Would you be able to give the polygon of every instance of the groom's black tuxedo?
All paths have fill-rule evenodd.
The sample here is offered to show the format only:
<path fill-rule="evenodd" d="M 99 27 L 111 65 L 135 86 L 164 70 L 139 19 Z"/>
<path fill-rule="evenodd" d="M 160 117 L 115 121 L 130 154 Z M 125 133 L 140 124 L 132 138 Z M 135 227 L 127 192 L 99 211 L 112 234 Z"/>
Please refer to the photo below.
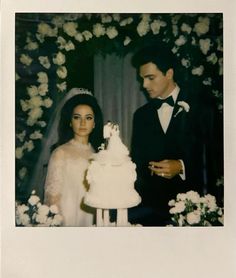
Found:
<path fill-rule="evenodd" d="M 175 198 L 178 193 L 194 190 L 200 193 L 202 192 L 205 174 L 204 160 L 205 162 L 204 152 L 206 148 L 211 140 L 212 120 L 211 112 L 204 101 L 197 101 L 191 102 L 185 98 L 184 92 L 180 91 L 174 106 L 171 120 L 165 134 L 162 129 L 156 108 L 152 105 L 152 101 L 141 107 L 135 112 L 133 120 L 132 149 L 131 155 L 133 160 L 136 164 L 138 177 L 136 187 L 142 198 L 142 206 L 151 210 L 151 213 L 146 218 L 136 220 L 141 224 L 146 225 L 164 225 L 169 218 L 169 212 L 168 201 Z M 179 175 L 171 179 L 167 179 L 156 175 L 151 175 L 150 169 L 147 168 L 150 161 L 160 161 L 165 159 L 183 160 L 185 166 L 186 180 L 182 180 Z M 184 101 L 188 103 L 190 107 L 189 113 L 184 110 L 176 115 L 180 107 L 178 101 Z M 206 153 L 212 154 L 211 151 Z"/>

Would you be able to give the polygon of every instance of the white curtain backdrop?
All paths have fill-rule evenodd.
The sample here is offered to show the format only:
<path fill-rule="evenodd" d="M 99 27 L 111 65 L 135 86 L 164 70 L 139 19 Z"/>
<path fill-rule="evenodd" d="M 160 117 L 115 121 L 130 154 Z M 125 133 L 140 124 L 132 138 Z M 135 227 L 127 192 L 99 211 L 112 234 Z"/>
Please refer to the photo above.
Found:
<path fill-rule="evenodd" d="M 114 54 L 104 56 L 100 55 L 96 55 L 94 59 L 94 93 L 103 112 L 105 124 L 109 119 L 112 122 L 119 124 L 122 141 L 130 148 L 131 135 L 132 131 L 132 120 L 134 111 L 146 102 L 144 95 L 140 90 L 140 86 L 136 77 L 136 71 L 131 64 L 131 54 L 127 54 L 126 56 L 120 57 Z"/>

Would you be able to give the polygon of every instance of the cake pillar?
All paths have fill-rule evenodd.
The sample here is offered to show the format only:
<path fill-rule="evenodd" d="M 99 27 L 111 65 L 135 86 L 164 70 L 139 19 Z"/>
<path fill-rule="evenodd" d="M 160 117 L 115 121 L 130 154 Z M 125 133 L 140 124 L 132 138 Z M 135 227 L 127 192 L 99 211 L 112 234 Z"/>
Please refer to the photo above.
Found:
<path fill-rule="evenodd" d="M 127 209 L 117 209 L 117 226 L 128 226 L 128 213 Z"/>
<path fill-rule="evenodd" d="M 100 227 L 103 226 L 104 226 L 102 214 L 102 209 L 97 208 L 96 213 L 96 225 Z"/>
<path fill-rule="evenodd" d="M 103 213 L 104 226 L 109 226 L 110 222 L 109 217 L 109 210 L 105 209 L 104 208 Z"/>

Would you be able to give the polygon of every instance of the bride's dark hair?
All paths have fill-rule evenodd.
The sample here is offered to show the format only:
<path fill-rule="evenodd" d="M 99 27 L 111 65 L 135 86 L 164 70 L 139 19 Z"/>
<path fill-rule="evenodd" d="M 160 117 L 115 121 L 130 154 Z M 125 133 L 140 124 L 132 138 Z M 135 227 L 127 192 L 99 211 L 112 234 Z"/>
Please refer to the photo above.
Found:
<path fill-rule="evenodd" d="M 68 100 L 64 105 L 61 111 L 60 120 L 58 128 L 58 141 L 55 146 L 61 145 L 67 142 L 74 137 L 73 131 L 70 125 L 74 108 L 79 105 L 88 105 L 93 110 L 94 114 L 95 126 L 93 130 L 89 136 L 89 141 L 96 152 L 99 146 L 103 143 L 103 116 L 100 108 L 97 102 L 96 98 L 91 95 L 87 94 L 78 94 Z"/>

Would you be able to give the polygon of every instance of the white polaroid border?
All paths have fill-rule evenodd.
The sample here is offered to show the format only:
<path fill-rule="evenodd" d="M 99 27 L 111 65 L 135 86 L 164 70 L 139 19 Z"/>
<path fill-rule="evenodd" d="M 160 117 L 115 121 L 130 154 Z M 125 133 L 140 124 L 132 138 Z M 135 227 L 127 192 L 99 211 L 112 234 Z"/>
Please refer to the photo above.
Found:
<path fill-rule="evenodd" d="M 94 0 L 77 1 L 71 0 L 41 0 L 37 1 L 23 0 L 1 0 L 1 7 L 1 109 L 1 230 L 2 239 L 1 243 L 2 253 L 1 259 L 2 277 L 31 277 L 35 278 L 50 277 L 92 277 L 101 278 L 162 277 L 220 278 L 224 277 L 231 278 L 236 277 L 236 269 L 235 265 L 236 255 L 236 228 L 235 206 L 236 186 L 234 175 L 236 162 L 236 131 L 235 120 L 236 86 L 235 82 L 236 68 L 236 52 L 235 15 L 236 5 L 234 0 L 217 1 L 209 0 L 185 0 L 179 1 L 167 0 L 163 1 L 137 0 L 130 1 Z M 14 171 L 15 159 L 15 72 L 15 43 L 14 39 L 15 27 L 15 12 L 133 12 L 141 13 L 150 12 L 157 13 L 184 12 L 223 12 L 224 21 L 224 133 L 225 155 L 224 159 L 225 167 L 225 227 L 200 228 L 143 227 L 129 228 L 31 228 L 14 227 L 15 175 Z"/>

